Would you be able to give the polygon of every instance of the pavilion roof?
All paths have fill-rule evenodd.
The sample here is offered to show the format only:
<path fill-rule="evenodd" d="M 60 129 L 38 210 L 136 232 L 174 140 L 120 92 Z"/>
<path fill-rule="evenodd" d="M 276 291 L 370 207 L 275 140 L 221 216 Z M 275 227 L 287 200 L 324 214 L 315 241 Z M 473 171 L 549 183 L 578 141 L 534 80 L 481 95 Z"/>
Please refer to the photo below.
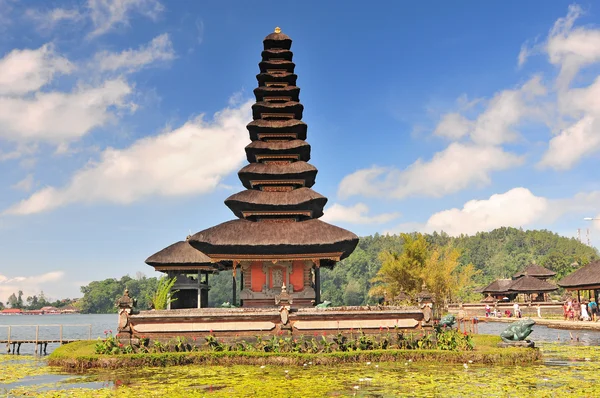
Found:
<path fill-rule="evenodd" d="M 525 275 L 513 281 L 508 287 L 508 292 L 525 293 L 529 293 L 542 292 L 553 291 L 558 289 L 558 287 L 546 281 L 529 275 Z"/>
<path fill-rule="evenodd" d="M 556 273 L 540 265 L 535 264 L 531 264 L 522 271 L 516 274 L 512 277 L 517 278 L 527 275 L 535 277 L 552 277 L 556 275 Z"/>
<path fill-rule="evenodd" d="M 203 270 L 214 271 L 218 270 L 217 265 L 213 263 L 210 257 L 191 246 L 187 240 L 177 242 L 163 249 L 147 258 L 145 262 L 149 265 L 162 268 L 166 267 L 175 269 L 179 266 L 192 267 L 198 267 L 199 270 Z"/>
<path fill-rule="evenodd" d="M 358 238 L 355 234 L 339 227 L 314 219 L 298 222 L 256 222 L 239 219 L 226 222 L 199 232 L 193 235 L 190 240 L 190 244 L 211 256 L 224 254 L 241 255 L 261 255 L 270 254 L 274 255 L 311 254 L 339 253 L 340 260 L 347 257 L 354 249 L 358 243 Z"/>
<path fill-rule="evenodd" d="M 497 279 L 482 289 L 481 288 L 481 293 L 507 293 L 508 291 L 508 287 L 511 285 L 512 281 L 511 279 Z"/>
<path fill-rule="evenodd" d="M 558 282 L 558 285 L 565 288 L 573 288 L 600 285 L 600 260 L 592 262 L 566 276 Z"/>

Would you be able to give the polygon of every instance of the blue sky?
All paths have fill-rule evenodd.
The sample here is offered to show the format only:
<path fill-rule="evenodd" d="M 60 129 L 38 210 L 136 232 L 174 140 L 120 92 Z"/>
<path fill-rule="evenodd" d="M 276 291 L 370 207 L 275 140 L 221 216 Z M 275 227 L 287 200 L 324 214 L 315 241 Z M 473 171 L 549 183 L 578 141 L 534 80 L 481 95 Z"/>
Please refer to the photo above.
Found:
<path fill-rule="evenodd" d="M 320 170 L 314 189 L 330 199 L 323 219 L 361 234 L 444 230 L 453 235 L 489 230 L 502 226 L 548 229 L 572 237 L 589 227 L 593 245 L 600 245 L 600 228 L 582 219 L 600 215 L 600 181 L 597 174 L 600 146 L 600 7 L 592 2 L 535 1 L 523 2 L 376 2 L 368 8 L 361 2 L 282 2 L 276 6 L 244 1 L 162 2 L 155 0 L 22 1 L 0 0 L 0 302 L 20 288 L 28 295 L 41 291 L 53 298 L 80 296 L 79 287 L 92 281 L 139 272 L 156 275 L 143 259 L 186 235 L 234 218 L 222 200 L 243 188 L 235 173 L 246 163 L 243 148 L 249 141 L 245 125 L 251 120 L 250 108 L 263 38 L 279 25 L 292 39 L 313 164 Z"/>

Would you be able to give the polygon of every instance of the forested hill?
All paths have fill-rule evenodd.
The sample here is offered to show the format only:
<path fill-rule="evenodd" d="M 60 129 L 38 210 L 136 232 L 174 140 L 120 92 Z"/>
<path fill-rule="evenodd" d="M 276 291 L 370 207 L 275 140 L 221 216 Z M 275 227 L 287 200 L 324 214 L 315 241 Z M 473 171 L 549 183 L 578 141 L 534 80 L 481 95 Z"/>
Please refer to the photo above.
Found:
<path fill-rule="evenodd" d="M 582 243 L 573 238 L 566 238 L 546 230 L 538 230 L 524 231 L 520 229 L 503 227 L 489 232 L 482 232 L 472 236 L 451 237 L 444 233 L 425 234 L 427 240 L 431 245 L 445 246 L 452 245 L 461 251 L 460 262 L 462 266 L 472 263 L 481 272 L 476 279 L 478 285 L 483 286 L 497 278 L 509 278 L 533 262 L 557 272 L 556 281 L 576 269 L 572 264 L 576 262 L 579 267 L 599 257 L 597 250 Z M 402 237 L 395 235 L 376 235 L 361 238 L 357 248 L 354 253 L 331 270 L 322 270 L 322 299 L 337 304 L 354 305 L 374 302 L 366 295 L 371 287 L 370 282 L 382 265 L 377 255 L 384 249 L 400 253 L 402 249 Z"/>
<path fill-rule="evenodd" d="M 571 264 L 576 262 L 581 266 L 598 257 L 597 251 L 573 239 L 565 238 L 548 231 L 524 231 L 512 228 L 501 228 L 490 232 L 482 233 L 472 236 L 450 237 L 445 233 L 425 235 L 430 245 L 444 246 L 453 245 L 461 251 L 460 267 L 472 263 L 481 273 L 476 276 L 477 285 L 483 286 L 497 278 L 508 278 L 534 261 L 539 264 L 555 271 L 558 279 L 574 270 Z M 376 302 L 373 298 L 368 297 L 371 281 L 381 267 L 379 255 L 384 250 L 401 253 L 403 249 L 403 238 L 397 235 L 385 236 L 377 235 L 361 238 L 357 248 L 351 256 L 335 266 L 333 270 L 322 269 L 322 299 L 331 301 L 335 305 L 357 305 Z M 83 313 L 107 313 L 116 311 L 114 304 L 117 298 L 121 296 L 126 286 L 129 290 L 131 295 L 137 298 L 139 309 L 146 309 L 157 286 L 157 279 L 138 275 L 135 279 L 128 276 L 118 279 L 109 279 L 93 282 L 81 288 L 83 296 L 78 305 Z M 211 289 L 209 295 L 209 306 L 218 306 L 231 300 L 232 292 L 231 272 L 222 272 L 210 278 Z"/>

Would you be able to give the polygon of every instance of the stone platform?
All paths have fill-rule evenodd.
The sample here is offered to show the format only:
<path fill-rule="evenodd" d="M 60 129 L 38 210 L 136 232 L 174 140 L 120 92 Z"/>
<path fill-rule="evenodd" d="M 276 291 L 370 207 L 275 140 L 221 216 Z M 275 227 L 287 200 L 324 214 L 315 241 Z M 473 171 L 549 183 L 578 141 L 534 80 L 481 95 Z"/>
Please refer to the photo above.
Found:
<path fill-rule="evenodd" d="M 433 328 L 431 320 L 424 316 L 423 311 L 416 307 L 375 307 L 364 306 L 358 307 L 308 308 L 212 308 L 144 311 L 137 314 L 129 314 L 120 325 L 118 337 L 123 338 L 138 338 L 143 336 L 152 339 L 166 339 L 180 336 L 190 338 L 210 334 L 225 338 L 268 336 L 284 333 L 296 336 L 322 334 L 332 335 L 339 332 L 360 331 L 367 333 L 378 333 L 397 330 L 420 330 Z"/>

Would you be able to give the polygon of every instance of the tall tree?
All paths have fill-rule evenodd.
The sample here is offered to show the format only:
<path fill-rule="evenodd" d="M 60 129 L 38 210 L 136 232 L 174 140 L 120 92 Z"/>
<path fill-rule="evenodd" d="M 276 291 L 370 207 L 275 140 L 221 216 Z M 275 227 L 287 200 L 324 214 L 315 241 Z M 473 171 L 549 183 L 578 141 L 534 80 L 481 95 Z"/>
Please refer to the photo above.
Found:
<path fill-rule="evenodd" d="M 422 271 L 427 260 L 428 252 L 428 245 L 425 237 L 421 234 L 410 235 L 408 234 L 400 234 L 404 242 L 402 253 L 399 254 L 394 252 L 386 251 L 381 252 L 379 257 L 382 263 L 381 268 L 376 275 L 372 282 L 378 283 L 368 292 L 372 296 L 381 296 L 392 299 L 402 292 L 407 294 L 413 296 L 420 291 L 422 283 Z"/>

